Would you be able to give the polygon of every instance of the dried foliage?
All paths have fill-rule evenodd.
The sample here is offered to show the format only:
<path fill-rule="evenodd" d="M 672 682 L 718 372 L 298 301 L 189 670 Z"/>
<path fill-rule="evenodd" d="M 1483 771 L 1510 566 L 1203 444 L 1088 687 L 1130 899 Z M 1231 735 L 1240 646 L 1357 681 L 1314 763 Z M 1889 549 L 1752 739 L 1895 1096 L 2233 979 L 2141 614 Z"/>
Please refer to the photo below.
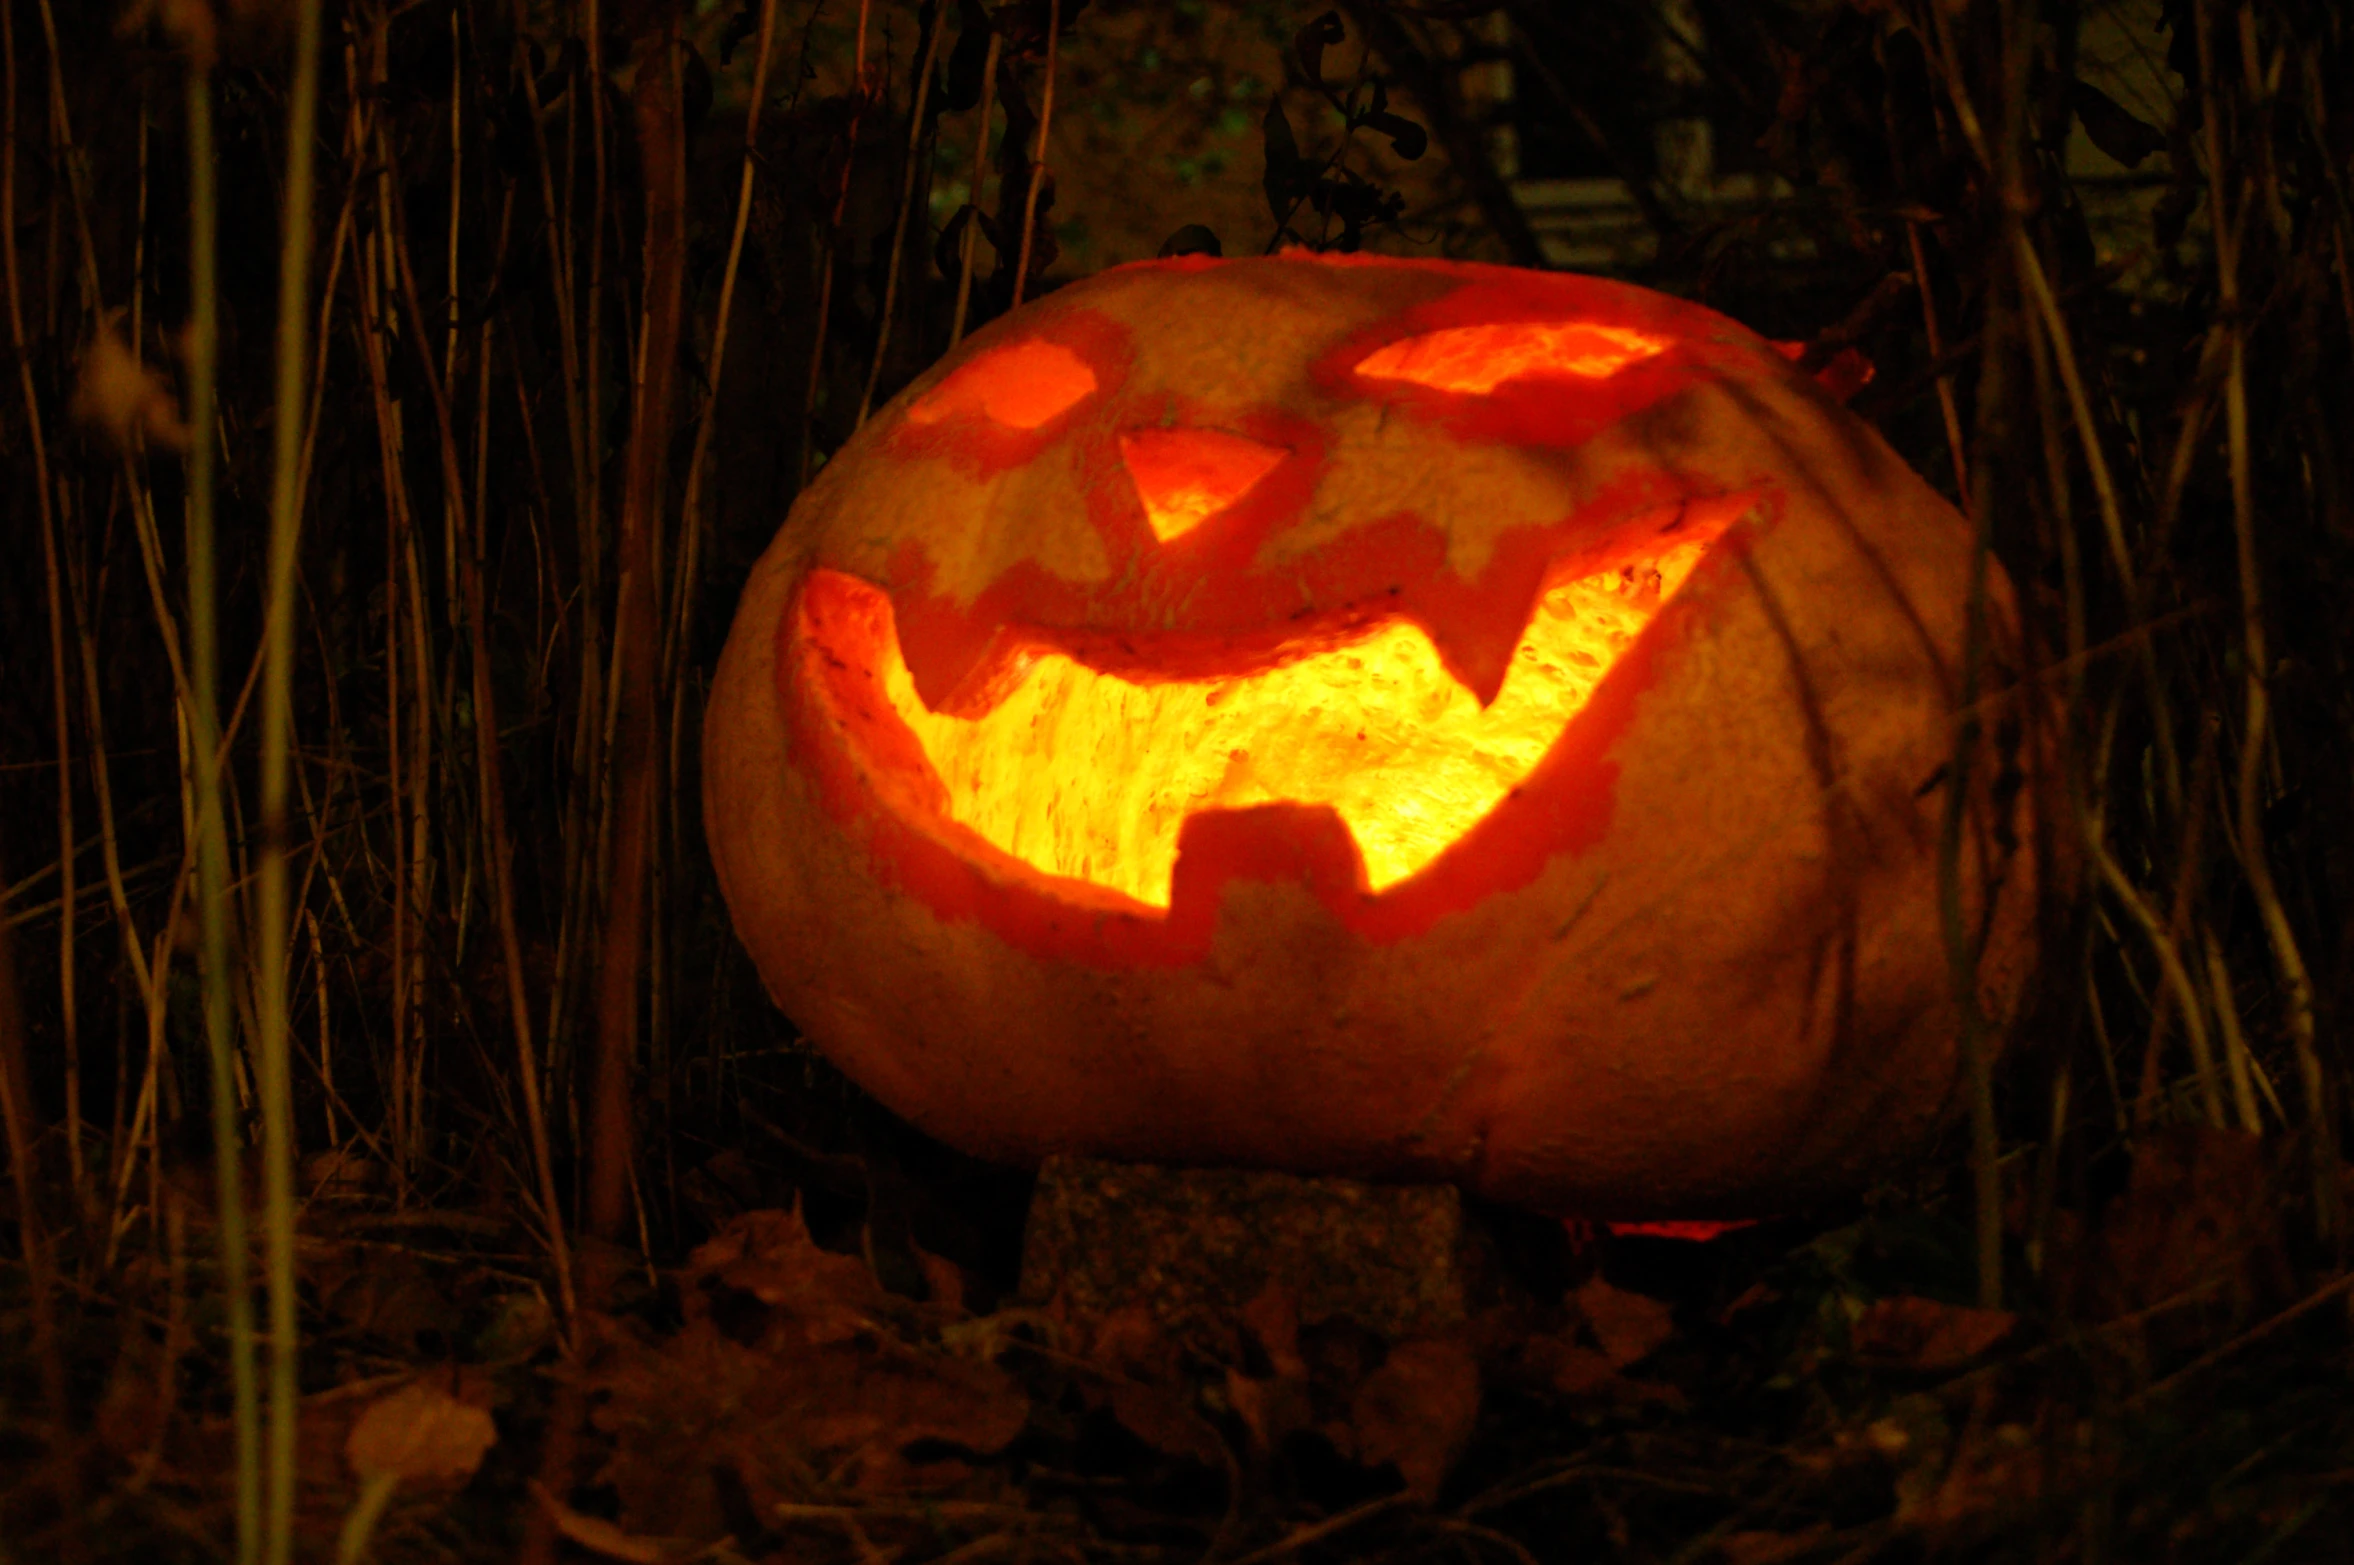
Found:
<path fill-rule="evenodd" d="M 293 398 L 274 392 L 293 48 L 306 5 L 7 1 L 0 204 L 10 366 L 0 504 L 20 568 L 0 578 L 0 1062 L 12 1190 L 0 1301 L 0 1560 L 215 1558 L 242 1531 L 383 1558 L 1139 1558 L 2320 1558 L 2349 1538 L 2345 1396 L 2354 778 L 2354 22 L 2318 0 L 1644 0 L 1251 4 L 351 0 L 328 8 Z M 1503 1243 L 1514 1288 L 1463 1332 L 1401 1341 L 1255 1304 L 1222 1356 L 1145 1340 L 1076 1344 L 1008 1297 L 1024 1182 L 920 1143 L 798 1050 L 734 951 L 698 847 L 697 702 L 739 581 L 807 473 L 954 338 L 1082 266 L 1172 249 L 1248 252 L 1295 241 L 1522 260 L 1606 251 L 1619 269 L 1876 372 L 1854 404 L 1966 508 L 2021 590 L 2065 710 L 2044 980 L 2029 1016 L 1982 1019 L 1971 1125 L 1940 1165 L 1854 1210 L 1802 1215 L 1695 1244 L 1644 1236 Z M 264 1514 L 242 1211 L 280 1194 L 258 1233 L 302 1341 L 282 1332 L 290 1512 Z M 275 437 L 287 456 L 285 710 L 264 677 Z M 2008 712 L 1963 699 L 1954 767 L 1984 767 Z M 1611 225 L 1559 205 L 1580 179 L 1611 180 Z M 283 741 L 291 764 L 275 831 L 262 758 Z"/>

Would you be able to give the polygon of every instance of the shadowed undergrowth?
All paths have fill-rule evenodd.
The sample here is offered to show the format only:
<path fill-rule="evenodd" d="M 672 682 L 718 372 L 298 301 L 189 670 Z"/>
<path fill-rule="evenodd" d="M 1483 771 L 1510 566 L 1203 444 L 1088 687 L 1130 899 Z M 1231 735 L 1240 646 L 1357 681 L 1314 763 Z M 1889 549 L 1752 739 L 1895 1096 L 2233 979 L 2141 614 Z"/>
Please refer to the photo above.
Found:
<path fill-rule="evenodd" d="M 1585 31 L 1540 5 L 1087 5 L 894 4 L 168 3 L 134 9 L 8 0 L 1 207 L 10 354 L 1 479 L 17 569 L 0 578 L 0 1072 L 11 1172 L 0 1316 L 0 1560 L 323 1556 L 769 1559 L 2331 1559 L 2347 1549 L 2347 975 L 2354 972 L 2354 509 L 2344 457 L 2354 366 L 2354 38 L 2334 8 L 2292 1 L 1597 3 Z M 1628 274 L 1877 373 L 1852 404 L 1968 513 L 2015 583 L 2060 704 L 2044 969 L 2026 1014 L 1982 1028 L 1968 1113 L 1927 1169 L 1855 1203 L 1697 1242 L 1573 1233 L 1490 1213 L 1505 1280 L 1461 1332 L 1401 1343 L 1264 1298 L 1216 1349 L 1070 1335 L 1012 1299 L 1027 1175 L 976 1166 L 896 1125 L 801 1047 L 735 949 L 701 854 L 695 757 L 702 694 L 741 580 L 808 473 L 954 339 L 1071 274 L 1158 246 L 1251 254 L 1278 241 L 1535 262 L 1559 239 L 1539 155 L 1608 171 L 1642 240 Z M 1683 154 L 1698 123 L 1759 198 L 1734 202 Z M 1955 767 L 1989 766 L 1994 707 L 1957 713 Z M 323 26 L 311 131 L 292 68 L 306 16 Z"/>

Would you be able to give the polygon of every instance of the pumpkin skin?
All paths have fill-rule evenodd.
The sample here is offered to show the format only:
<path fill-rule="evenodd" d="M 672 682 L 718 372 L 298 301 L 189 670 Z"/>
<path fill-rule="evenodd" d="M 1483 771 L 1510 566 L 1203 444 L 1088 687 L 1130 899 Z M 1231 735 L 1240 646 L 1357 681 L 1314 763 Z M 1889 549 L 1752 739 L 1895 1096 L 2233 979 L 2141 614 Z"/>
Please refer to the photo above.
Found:
<path fill-rule="evenodd" d="M 1937 912 L 1937 850 L 1972 557 L 1967 524 L 1868 429 L 1761 337 L 1703 308 L 1600 279 L 1428 260 L 1290 257 L 1139 263 L 1066 287 L 976 335 L 871 420 L 806 490 L 745 589 L 705 720 L 705 830 L 734 924 L 778 1006 L 848 1074 L 923 1130 L 979 1156 L 1021 1163 L 1055 1153 L 1438 1181 L 1539 1210 L 1619 1220 L 1756 1216 L 1857 1187 L 1929 1139 L 1955 1099 L 1957 1014 Z M 1241 760 L 1324 767 L 1349 722 L 1419 747 L 1413 713 L 1368 720 L 1335 691 L 1384 636 L 1425 656 L 1416 709 L 1476 727 L 1514 701 L 1556 708 L 1476 796 L 1397 855 L 1375 843 L 1381 811 L 1437 811 L 1441 776 L 1332 762 L 1328 792 L 1303 800 L 1278 782 L 1212 793 L 1197 760 L 1156 760 L 1157 723 L 1203 745 L 1202 710 L 1288 678 Z M 1985 942 L 1979 1002 L 2000 1024 L 2032 955 L 2025 789 L 1973 799 L 1963 899 Z M 1577 691 L 1515 697 L 1521 664 L 1579 662 L 1532 640 L 1553 621 L 1610 632 Z M 1989 562 L 1990 668 L 2018 668 L 2009 589 Z M 1129 863 L 1141 787 L 1158 846 Z M 1083 721 L 1054 705 L 1065 691 L 1115 703 Z M 1018 738 L 967 741 L 1027 701 Z"/>

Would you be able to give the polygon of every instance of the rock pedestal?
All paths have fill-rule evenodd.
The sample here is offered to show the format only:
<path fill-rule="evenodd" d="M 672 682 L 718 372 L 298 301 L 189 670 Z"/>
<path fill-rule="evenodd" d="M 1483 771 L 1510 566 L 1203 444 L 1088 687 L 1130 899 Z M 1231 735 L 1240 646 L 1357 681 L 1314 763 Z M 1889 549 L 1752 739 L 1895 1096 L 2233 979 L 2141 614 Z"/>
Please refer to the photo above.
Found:
<path fill-rule="evenodd" d="M 1057 1156 L 1044 1163 L 1029 1213 L 1019 1285 L 1025 1301 L 1057 1305 L 1079 1340 L 1087 1340 L 1115 1313 L 1141 1310 L 1166 1338 L 1220 1350 L 1244 1308 L 1274 1284 L 1293 1296 L 1301 1325 L 1346 1316 L 1392 1342 L 1459 1329 L 1473 1308 L 1479 1252 L 1458 1191 L 1450 1186 L 1404 1186 L 1229 1169 L 1176 1169 Z"/>

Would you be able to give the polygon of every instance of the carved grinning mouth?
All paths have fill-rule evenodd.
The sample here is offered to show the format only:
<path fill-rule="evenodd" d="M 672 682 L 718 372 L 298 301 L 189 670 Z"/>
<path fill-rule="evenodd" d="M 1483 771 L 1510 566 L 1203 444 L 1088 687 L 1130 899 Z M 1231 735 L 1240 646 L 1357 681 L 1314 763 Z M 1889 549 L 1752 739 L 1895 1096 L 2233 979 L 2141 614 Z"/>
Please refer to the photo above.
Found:
<path fill-rule="evenodd" d="M 1368 889 L 1379 892 L 1421 871 L 1490 811 L 1534 770 L 1603 677 L 1701 558 L 1711 540 L 1689 540 L 1643 564 L 1555 583 L 1538 599 L 1495 700 L 1486 706 L 1447 669 L 1429 635 L 1411 622 L 1390 619 L 1359 637 L 1257 672 L 1222 678 L 1155 681 L 1094 669 L 1058 649 L 1039 652 L 1023 677 L 986 710 L 968 717 L 930 711 L 916 692 L 881 590 L 833 572 L 827 586 L 884 620 L 873 675 L 936 778 L 933 808 L 1029 866 L 1167 908 L 1180 831 L 1189 815 L 1279 802 L 1330 807 L 1347 827 L 1361 855 Z"/>
<path fill-rule="evenodd" d="M 1191 815 L 1281 803 L 1330 809 L 1355 841 L 1366 889 L 1378 893 L 1421 872 L 1525 781 L 1606 675 L 1721 534 L 1722 523 L 1674 530 L 1633 563 L 1549 579 L 1533 605 L 1500 687 L 1486 704 L 1454 674 L 1423 626 L 1394 615 L 1214 678 L 1153 678 L 1149 637 L 1113 672 L 1040 639 L 982 710 L 934 711 L 923 701 L 902 652 L 888 594 L 830 569 L 814 572 L 811 588 L 875 629 L 869 673 L 915 748 L 888 747 L 930 775 L 900 793 L 1034 869 L 1167 909 L 1182 827 Z M 1663 344 L 1620 329 L 1587 325 L 1517 324 L 1449 329 L 1391 344 L 1358 363 L 1357 375 L 1475 396 L 1534 373 L 1592 381 L 1659 352 Z M 1286 454 L 1224 431 L 1144 429 L 1120 435 L 1120 452 L 1154 537 L 1166 545 L 1215 518 Z M 977 415 L 1011 428 L 1039 428 L 1095 390 L 1094 376 L 1064 349 L 1024 342 L 966 366 L 910 409 L 914 423 Z M 821 644 L 826 633 L 804 597 L 799 634 Z"/>

